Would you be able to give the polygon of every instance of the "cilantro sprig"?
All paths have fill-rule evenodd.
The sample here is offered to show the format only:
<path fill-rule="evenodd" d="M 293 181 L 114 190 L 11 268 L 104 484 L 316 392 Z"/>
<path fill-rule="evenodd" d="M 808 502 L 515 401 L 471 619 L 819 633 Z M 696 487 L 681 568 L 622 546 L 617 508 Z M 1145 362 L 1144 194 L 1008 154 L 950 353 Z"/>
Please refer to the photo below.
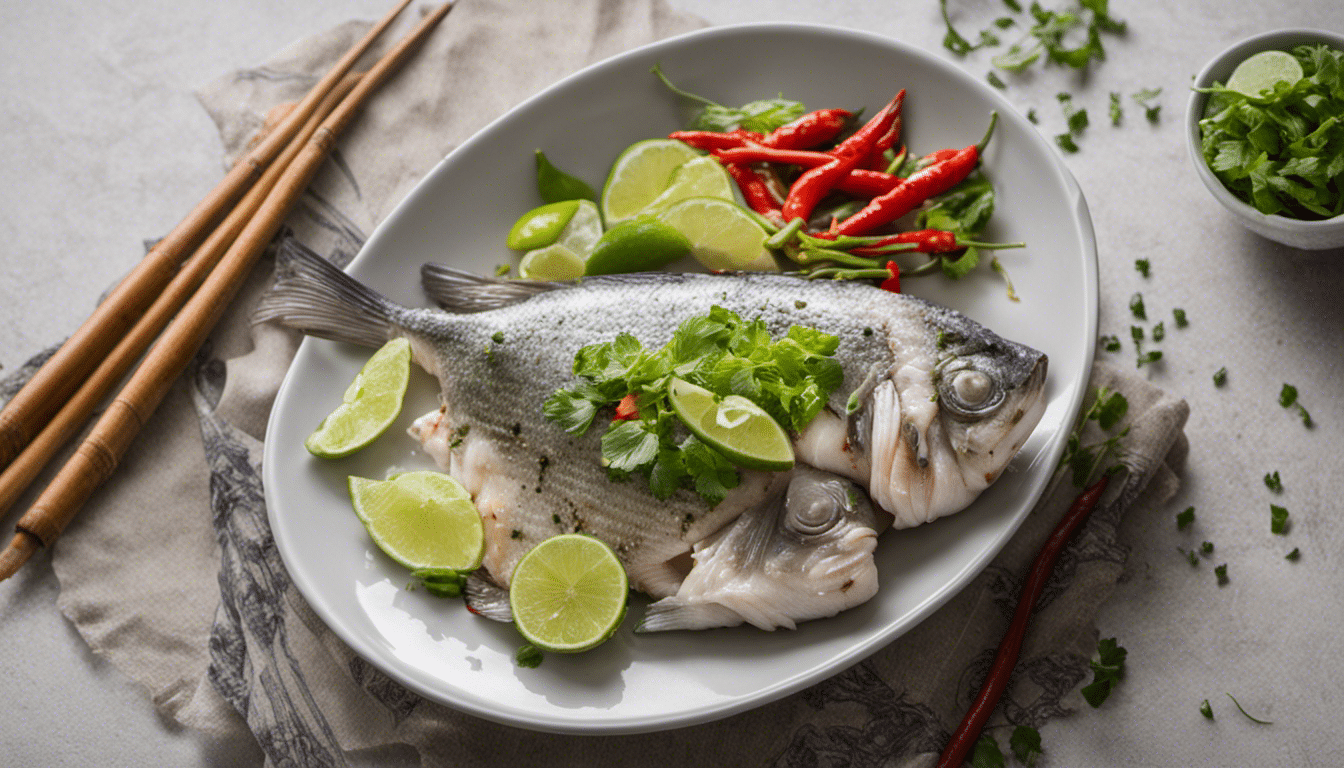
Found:
<path fill-rule="evenodd" d="M 672 83 L 657 64 L 651 70 L 669 90 L 687 100 L 703 106 L 689 125 L 691 129 L 724 132 L 739 128 L 765 134 L 802 116 L 806 110 L 803 103 L 781 97 L 758 100 L 736 107 L 726 106 L 699 95 L 684 90 Z"/>
<path fill-rule="evenodd" d="M 1098 659 L 1090 663 L 1094 676 L 1093 682 L 1081 689 L 1081 693 L 1087 702 L 1094 708 L 1100 707 L 1123 676 L 1125 660 L 1127 655 L 1126 649 L 1118 645 L 1116 638 L 1106 638 L 1099 641 L 1097 650 Z"/>
<path fill-rule="evenodd" d="M 1215 175 L 1234 195 L 1263 213 L 1309 220 L 1329 218 L 1344 212 L 1344 52 L 1322 45 L 1301 45 L 1289 52 L 1301 63 L 1305 77 L 1292 84 L 1280 82 L 1272 90 L 1252 98 L 1218 84 L 1200 91 L 1210 94 L 1206 109 L 1200 122 L 1202 155 Z"/>
<path fill-rule="evenodd" d="M 738 470 L 723 454 L 686 432 L 668 401 L 669 381 L 674 375 L 722 396 L 737 394 L 754 402 L 788 430 L 800 430 L 824 407 L 831 392 L 841 384 L 844 372 L 832 357 L 840 341 L 834 336 L 803 326 L 792 326 L 782 339 L 773 340 L 762 319 L 746 321 L 731 311 L 714 305 L 707 314 L 686 319 L 663 348 L 651 351 L 629 333 L 618 333 L 612 341 L 584 346 L 576 354 L 572 370 L 578 380 L 552 394 L 543 405 L 543 413 L 568 433 L 584 435 L 602 411 L 633 395 L 637 417 L 611 421 L 601 439 L 601 460 L 616 480 L 638 473 L 646 476 L 653 495 L 666 499 L 682 487 L 692 489 L 713 507 L 740 481 Z"/>
<path fill-rule="evenodd" d="M 1103 432 L 1112 432 L 1128 411 L 1128 402 L 1122 394 L 1103 388 L 1098 389 L 1092 404 L 1084 414 L 1079 427 L 1068 437 L 1060 466 L 1069 470 L 1073 484 L 1078 487 L 1085 487 L 1092 476 L 1100 469 L 1107 466 L 1106 461 L 1118 450 L 1120 441 L 1129 431 L 1129 427 L 1110 435 L 1100 442 L 1089 444 L 1082 443 L 1082 432 L 1087 423 L 1094 421 Z"/>

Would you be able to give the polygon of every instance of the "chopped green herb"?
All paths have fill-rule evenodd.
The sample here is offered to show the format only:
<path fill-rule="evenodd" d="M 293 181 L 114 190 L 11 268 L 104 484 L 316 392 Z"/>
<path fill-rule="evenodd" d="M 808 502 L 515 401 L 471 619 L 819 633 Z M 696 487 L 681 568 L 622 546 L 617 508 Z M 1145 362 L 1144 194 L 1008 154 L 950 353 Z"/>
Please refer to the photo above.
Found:
<path fill-rule="evenodd" d="M 1222 387 L 1226 382 L 1228 373 L 1226 367 L 1222 367 L 1213 374 L 1213 382 L 1215 386 Z"/>
<path fill-rule="evenodd" d="M 1223 563 L 1215 567 L 1214 571 L 1217 579 L 1217 582 L 1220 587 L 1226 585 L 1229 580 L 1227 574 L 1227 564 Z"/>
<path fill-rule="evenodd" d="M 1101 336 L 1100 340 L 1099 340 L 1106 352 L 1117 352 L 1121 350 L 1121 343 L 1117 337 L 1113 335 Z"/>
<path fill-rule="evenodd" d="M 1004 0 L 1004 4 L 1012 11 L 1016 13 L 1020 13 L 1022 9 L 1021 5 L 1019 4 L 1018 0 Z"/>
<path fill-rule="evenodd" d="M 1064 114 L 1069 133 L 1076 136 L 1082 132 L 1089 124 L 1087 109 L 1075 107 L 1072 101 L 1072 96 L 1066 92 L 1059 92 L 1056 97 Z"/>
<path fill-rule="evenodd" d="M 1143 299 L 1142 294 L 1137 292 L 1131 296 L 1129 303 L 1129 307 L 1133 316 L 1140 320 L 1146 320 L 1146 311 Z"/>
<path fill-rule="evenodd" d="M 1282 535 L 1286 534 L 1289 526 L 1289 513 L 1286 508 L 1276 505 L 1270 505 L 1271 515 L 1271 533 L 1278 535 Z"/>
<path fill-rule="evenodd" d="M 994 19 L 993 25 L 1000 29 L 1006 29 L 1015 25 L 1016 21 L 1011 17 L 1005 16 Z"/>
<path fill-rule="evenodd" d="M 1195 508 L 1192 505 L 1176 515 L 1176 522 L 1178 530 L 1183 530 L 1195 520 Z"/>
<path fill-rule="evenodd" d="M 1192 567 L 1197 567 L 1199 564 L 1198 556 L 1194 550 L 1186 550 L 1180 547 L 1177 547 L 1177 551 L 1181 553 L 1187 560 Z"/>
<path fill-rule="evenodd" d="M 946 26 L 946 32 L 942 42 L 943 46 L 957 55 L 964 55 L 976 49 L 978 46 L 973 45 L 955 29 L 949 16 L 947 6 L 947 0 L 938 0 L 943 20 Z"/>
<path fill-rule="evenodd" d="M 1151 350 L 1138 356 L 1136 360 L 1136 367 L 1141 367 L 1147 364 L 1151 364 L 1160 361 L 1163 357 L 1163 352 L 1159 350 Z"/>
<path fill-rule="evenodd" d="M 1071 153 L 1076 153 L 1079 149 L 1071 134 L 1067 133 L 1061 133 L 1054 137 L 1058 146 L 1065 151 Z"/>
<path fill-rule="evenodd" d="M 455 570 L 436 568 L 426 568 L 412 571 L 411 575 L 419 581 L 429 593 L 435 596 L 445 598 L 455 598 L 461 596 L 466 577 Z"/>
<path fill-rule="evenodd" d="M 1162 88 L 1147 88 L 1134 93 L 1130 96 L 1145 110 L 1145 116 L 1149 122 L 1155 123 L 1159 121 L 1161 105 L 1153 102 L 1161 95 Z"/>
<path fill-rule="evenodd" d="M 767 133 L 802 116 L 805 110 L 804 105 L 797 101 L 781 98 L 754 101 L 738 107 L 727 107 L 695 94 L 680 89 L 668 79 L 659 66 L 655 65 L 652 71 L 670 91 L 687 100 L 703 105 L 701 110 L 688 126 L 692 129 L 724 132 L 739 128 L 760 133 Z"/>
<path fill-rule="evenodd" d="M 1158 342 L 1162 341 L 1165 336 L 1165 330 L 1163 322 L 1160 321 L 1154 325 L 1151 332 L 1153 341 Z"/>
<path fill-rule="evenodd" d="M 1284 558 L 1290 561 L 1296 561 L 1300 559 L 1300 553 L 1299 548 L 1295 548 L 1288 553 Z"/>
<path fill-rule="evenodd" d="M 511 270 L 511 265 L 507 264 L 500 264 L 496 266 L 495 273 L 496 276 L 504 276 L 508 274 Z"/>
<path fill-rule="evenodd" d="M 529 643 L 522 646 L 515 652 L 515 661 L 518 666 L 528 668 L 538 668 L 544 659 L 544 653 L 537 647 Z"/>
<path fill-rule="evenodd" d="M 1109 92 L 1109 115 L 1111 120 L 1111 124 L 1118 127 L 1121 123 L 1123 115 L 1121 104 L 1121 96 L 1119 92 Z"/>
<path fill-rule="evenodd" d="M 1027 120 L 1033 124 L 1038 124 L 1039 119 L 1034 108 L 1029 108 L 1026 114 Z"/>
<path fill-rule="evenodd" d="M 993 736 L 987 733 L 983 733 L 974 745 L 970 761 L 971 768 L 1005 768 L 1005 758 Z"/>
<path fill-rule="evenodd" d="M 737 470 L 721 453 L 692 437 L 679 441 L 676 431 L 680 423 L 667 400 L 668 382 L 672 374 L 721 395 L 741 394 L 761 407 L 786 429 L 799 431 L 824 407 L 830 392 L 841 384 L 844 372 L 832 357 L 840 342 L 836 337 L 802 326 L 793 326 L 782 339 L 774 340 L 760 318 L 745 323 L 737 314 L 716 305 L 705 315 L 688 318 L 661 349 L 650 350 L 628 333 L 618 333 L 613 341 L 584 346 L 576 353 L 573 369 L 578 381 L 557 391 L 543 404 L 543 414 L 570 433 L 583 434 L 591 426 L 599 409 L 614 405 L 631 392 L 639 397 L 638 419 L 611 422 L 601 440 L 603 462 L 616 480 L 634 473 L 645 474 L 655 496 L 666 499 L 680 487 L 691 487 L 713 506 L 740 480 Z"/>
<path fill-rule="evenodd" d="M 1145 338 L 1145 329 L 1141 326 L 1131 326 L 1130 329 L 1131 333 L 1131 337 L 1137 349 L 1140 347 Z"/>
<path fill-rule="evenodd" d="M 505 336 L 502 331 L 497 331 L 491 336 L 492 340 L 496 345 L 504 342 Z"/>
<path fill-rule="evenodd" d="M 1277 493 L 1282 491 L 1282 484 L 1278 470 L 1271 473 L 1267 473 L 1264 477 L 1264 483 L 1273 492 Z"/>
<path fill-rule="evenodd" d="M 1313 425 L 1311 418 L 1305 407 L 1298 402 L 1298 390 L 1292 385 L 1285 383 L 1281 391 L 1279 398 L 1280 405 L 1285 408 L 1296 408 L 1305 426 L 1311 428 Z"/>
<path fill-rule="evenodd" d="M 991 69 L 986 75 L 987 82 L 992 86 L 999 89 L 1006 89 L 1006 85 L 1000 77 Z"/>
<path fill-rule="evenodd" d="M 1150 261 L 1147 259 L 1135 259 L 1135 268 L 1142 276 L 1146 278 L 1150 276 Z"/>
<path fill-rule="evenodd" d="M 1175 323 L 1177 328 L 1185 328 L 1188 324 L 1187 316 L 1184 308 L 1173 308 L 1173 315 Z"/>
<path fill-rule="evenodd" d="M 1028 768 L 1032 768 L 1038 758 L 1042 753 L 1040 732 L 1035 728 L 1023 725 L 1018 725 L 1013 729 L 1009 741 L 1010 748 L 1017 761 Z"/>
<path fill-rule="evenodd" d="M 1083 426 L 1090 421 L 1096 421 L 1099 429 L 1111 433 L 1127 413 L 1128 403 L 1122 394 L 1098 387 L 1094 401 L 1079 421 L 1079 426 L 1068 436 L 1064 453 L 1059 466 L 1069 468 L 1075 486 L 1084 488 L 1095 473 L 1104 466 L 1110 454 L 1117 449 L 1120 439 L 1128 434 L 1128 427 L 1096 444 L 1082 445 L 1081 438 Z"/>
<path fill-rule="evenodd" d="M 1206 556 L 1210 554 L 1214 551 L 1214 545 L 1208 541 L 1204 541 L 1201 546 L 1200 553 Z"/>
<path fill-rule="evenodd" d="M 1200 712 L 1206 719 L 1214 720 L 1214 716 L 1209 699 L 1204 699 L 1200 706 Z"/>
<path fill-rule="evenodd" d="M 1344 185 L 1340 175 L 1344 170 L 1344 109 L 1344 50 L 1324 45 L 1298 45 L 1289 51 L 1303 68 L 1304 77 L 1292 84 L 1277 84 L 1272 91 L 1251 98 L 1219 84 L 1202 90 L 1210 95 L 1200 123 L 1202 156 L 1212 171 L 1232 193 L 1261 212 L 1309 220 L 1329 219 L 1344 211 Z"/>
<path fill-rule="evenodd" d="M 1256 723 L 1264 725 L 1272 724 L 1272 722 L 1264 720 L 1258 719 L 1250 715 L 1230 693 L 1225 693 L 1233 702 L 1239 711 L 1246 717 Z"/>
<path fill-rule="evenodd" d="M 1093 682 L 1081 689 L 1082 696 L 1094 708 L 1098 708 L 1104 702 L 1123 675 L 1125 659 L 1128 652 L 1122 647 L 1118 646 L 1116 638 L 1104 638 L 1098 642 L 1098 660 L 1090 663 L 1094 676 Z"/>

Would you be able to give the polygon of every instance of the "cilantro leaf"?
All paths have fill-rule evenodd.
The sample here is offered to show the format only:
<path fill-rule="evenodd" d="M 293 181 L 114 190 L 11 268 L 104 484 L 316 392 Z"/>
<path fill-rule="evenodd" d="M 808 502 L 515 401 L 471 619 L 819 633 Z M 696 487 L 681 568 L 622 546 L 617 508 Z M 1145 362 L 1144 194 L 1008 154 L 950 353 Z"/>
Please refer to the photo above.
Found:
<path fill-rule="evenodd" d="M 1134 293 L 1130 299 L 1129 303 L 1129 307 L 1134 317 L 1140 320 L 1146 320 L 1146 311 L 1142 295 L 1141 293 Z"/>
<path fill-rule="evenodd" d="M 1277 470 L 1271 473 L 1267 473 L 1264 477 L 1264 484 L 1273 492 L 1278 493 L 1282 491 L 1282 484 L 1279 472 Z"/>
<path fill-rule="evenodd" d="M 1176 522 L 1178 530 L 1182 530 L 1195 520 L 1195 508 L 1192 505 L 1176 515 Z"/>
<path fill-rule="evenodd" d="M 1210 720 L 1214 720 L 1214 716 L 1209 699 L 1202 700 L 1200 707 L 1200 713 L 1206 718 Z"/>
<path fill-rule="evenodd" d="M 1220 587 L 1226 585 L 1229 581 L 1227 574 L 1227 564 L 1223 563 L 1215 567 L 1214 571 L 1217 579 L 1217 582 Z"/>
<path fill-rule="evenodd" d="M 1226 382 L 1228 373 L 1226 367 L 1222 367 L 1213 374 L 1213 382 L 1216 387 L 1222 387 Z"/>
<path fill-rule="evenodd" d="M 1109 116 L 1111 120 L 1111 124 L 1118 127 L 1121 123 L 1123 116 L 1120 93 L 1116 92 L 1109 92 Z"/>
<path fill-rule="evenodd" d="M 1106 352 L 1117 352 L 1121 350 L 1121 343 L 1117 337 L 1113 335 L 1104 335 L 1099 340 Z"/>
<path fill-rule="evenodd" d="M 609 429 L 601 439 L 602 456 L 609 468 L 619 471 L 630 472 L 647 468 L 657 458 L 659 450 L 659 436 L 642 420 L 623 421 Z"/>
<path fill-rule="evenodd" d="M 1061 133 L 1054 137 L 1057 144 L 1060 148 L 1069 153 L 1076 153 L 1079 149 L 1073 137 L 1070 133 Z"/>
<path fill-rule="evenodd" d="M 1290 407 L 1296 403 L 1298 394 L 1297 389 L 1292 385 L 1285 383 L 1281 391 L 1279 398 L 1279 403 L 1282 407 L 1286 408 Z"/>
<path fill-rule="evenodd" d="M 1135 268 L 1143 277 L 1147 278 L 1150 276 L 1151 268 L 1151 262 L 1147 259 L 1135 259 Z"/>
<path fill-rule="evenodd" d="M 1020 725 L 1015 727 L 1011 734 L 1009 741 L 1010 749 L 1017 760 L 1028 768 L 1034 766 L 1036 760 L 1042 753 L 1040 732 L 1036 728 Z"/>
<path fill-rule="evenodd" d="M 1285 559 L 1291 561 L 1296 561 L 1300 559 L 1300 553 L 1299 548 L 1295 548 L 1286 555 L 1285 554 Z"/>
<path fill-rule="evenodd" d="M 1090 663 L 1094 676 L 1093 682 L 1082 688 L 1081 692 L 1085 699 L 1092 707 L 1097 708 L 1106 700 L 1123 675 L 1127 650 L 1117 644 L 1116 638 L 1105 638 L 1098 642 L 1098 659 Z"/>
<path fill-rule="evenodd" d="M 1173 316 L 1175 324 L 1177 328 L 1185 328 L 1188 324 L 1187 316 L 1184 308 L 1173 308 Z"/>
<path fill-rule="evenodd" d="M 1153 124 L 1159 121 L 1161 105 L 1153 102 L 1162 94 L 1162 88 L 1146 88 L 1131 94 L 1131 98 L 1141 106 L 1145 111 L 1146 119 Z"/>
<path fill-rule="evenodd" d="M 987 82 L 992 86 L 1001 90 L 1006 89 L 1006 85 L 1000 77 L 992 70 L 987 73 L 986 78 Z"/>
<path fill-rule="evenodd" d="M 992 735 L 986 733 L 981 735 L 974 746 L 970 762 L 972 768 L 1005 768 L 1005 758 L 996 741 Z"/>
<path fill-rule="evenodd" d="M 800 117 L 805 113 L 805 106 L 800 102 L 781 97 L 753 101 L 738 107 L 725 106 L 699 95 L 685 91 L 672 83 L 661 70 L 660 66 L 654 66 L 652 70 L 668 89 L 687 100 L 701 104 L 703 108 L 690 123 L 691 129 L 725 132 L 740 128 L 765 134 Z"/>

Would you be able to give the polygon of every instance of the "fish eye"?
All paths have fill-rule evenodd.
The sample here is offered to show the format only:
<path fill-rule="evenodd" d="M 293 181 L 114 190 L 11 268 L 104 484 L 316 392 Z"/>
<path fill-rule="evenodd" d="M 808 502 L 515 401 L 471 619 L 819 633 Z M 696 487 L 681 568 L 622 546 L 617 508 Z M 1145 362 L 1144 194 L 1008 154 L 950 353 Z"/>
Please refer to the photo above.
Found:
<path fill-rule="evenodd" d="M 967 419 L 981 416 L 997 408 L 1003 399 L 1003 392 L 996 384 L 993 378 L 985 372 L 969 368 L 965 368 L 950 373 L 945 379 L 942 387 L 943 403 L 954 417 L 961 419 Z"/>
<path fill-rule="evenodd" d="M 817 483 L 791 487 L 786 502 L 786 526 L 800 534 L 811 536 L 823 534 L 835 527 L 841 520 L 847 504 L 844 488 L 837 483 Z"/>

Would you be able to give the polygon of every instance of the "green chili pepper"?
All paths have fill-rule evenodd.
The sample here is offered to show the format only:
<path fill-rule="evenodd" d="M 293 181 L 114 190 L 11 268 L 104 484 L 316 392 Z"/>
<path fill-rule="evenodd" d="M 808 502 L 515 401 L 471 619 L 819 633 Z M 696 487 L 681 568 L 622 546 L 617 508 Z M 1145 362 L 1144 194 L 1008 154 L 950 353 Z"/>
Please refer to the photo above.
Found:
<path fill-rule="evenodd" d="M 585 199 L 596 202 L 597 198 L 591 186 L 579 179 L 558 169 L 549 161 L 541 150 L 536 150 L 536 168 L 538 192 L 544 202 L 549 203 L 580 199 Z"/>

